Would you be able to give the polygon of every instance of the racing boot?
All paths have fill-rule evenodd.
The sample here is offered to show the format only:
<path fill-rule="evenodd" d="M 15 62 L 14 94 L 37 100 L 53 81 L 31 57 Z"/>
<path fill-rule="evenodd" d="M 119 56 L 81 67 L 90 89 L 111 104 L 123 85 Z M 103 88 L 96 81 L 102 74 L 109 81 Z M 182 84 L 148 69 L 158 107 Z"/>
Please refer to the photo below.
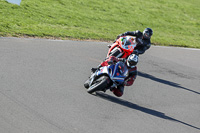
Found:
<path fill-rule="evenodd" d="M 94 73 L 97 69 L 98 68 L 91 68 L 91 72 Z"/>
<path fill-rule="evenodd" d="M 87 90 L 89 88 L 89 84 L 90 80 L 88 79 L 84 84 L 84 86 Z"/>
<path fill-rule="evenodd" d="M 97 71 L 95 70 L 98 70 L 102 67 L 100 63 L 99 67 L 98 65 L 97 68 L 91 68 L 91 72 L 93 73 Z"/>
<path fill-rule="evenodd" d="M 124 90 L 124 86 L 123 85 L 119 85 L 118 87 L 112 90 L 112 91 L 117 97 L 121 97 L 123 94 Z"/>

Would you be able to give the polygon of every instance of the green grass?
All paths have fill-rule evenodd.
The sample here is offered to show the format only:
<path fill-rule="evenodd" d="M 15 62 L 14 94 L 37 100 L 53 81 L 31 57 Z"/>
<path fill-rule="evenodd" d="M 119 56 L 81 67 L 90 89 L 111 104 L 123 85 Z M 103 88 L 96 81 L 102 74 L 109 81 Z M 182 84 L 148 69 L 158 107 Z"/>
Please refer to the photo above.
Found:
<path fill-rule="evenodd" d="M 88 39 L 106 41 L 111 41 L 115 39 L 118 34 L 128 31 L 140 30 L 142 31 L 147 27 L 151 27 L 155 33 L 152 37 L 152 43 L 156 45 L 166 45 L 187 47 L 200 48 L 200 0 L 147 0 L 149 1 L 143 0 L 22 0 L 21 5 L 20 6 L 11 4 L 4 0 L 0 0 L 0 36 L 12 36 L 21 37 L 25 36 L 32 37 L 70 39 Z"/>

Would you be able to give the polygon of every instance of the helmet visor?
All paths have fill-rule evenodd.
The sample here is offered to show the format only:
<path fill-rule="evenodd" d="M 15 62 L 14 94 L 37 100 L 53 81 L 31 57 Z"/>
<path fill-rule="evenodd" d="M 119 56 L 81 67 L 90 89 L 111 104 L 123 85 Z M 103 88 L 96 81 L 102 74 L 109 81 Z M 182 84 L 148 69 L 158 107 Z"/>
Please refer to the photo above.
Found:
<path fill-rule="evenodd" d="M 144 33 L 144 37 L 146 38 L 150 38 L 152 37 L 148 34 L 150 33 Z"/>

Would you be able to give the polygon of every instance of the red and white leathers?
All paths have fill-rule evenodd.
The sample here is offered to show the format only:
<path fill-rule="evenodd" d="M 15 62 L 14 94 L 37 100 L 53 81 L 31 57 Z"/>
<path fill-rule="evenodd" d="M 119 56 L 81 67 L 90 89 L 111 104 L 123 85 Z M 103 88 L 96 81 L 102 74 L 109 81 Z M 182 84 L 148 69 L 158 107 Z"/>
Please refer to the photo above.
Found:
<path fill-rule="evenodd" d="M 134 82 L 135 78 L 136 80 L 137 72 L 137 67 L 135 66 L 132 68 L 131 68 L 127 66 L 129 72 L 129 76 L 127 77 L 125 82 L 124 85 L 124 86 L 123 86 L 119 86 L 111 91 L 117 96 L 120 97 L 123 95 L 124 87 L 125 86 L 127 86 L 131 86 Z M 123 58 L 117 58 L 113 56 L 111 56 L 103 62 L 102 61 L 101 66 L 107 66 L 111 63 L 112 63 L 124 60 Z"/>

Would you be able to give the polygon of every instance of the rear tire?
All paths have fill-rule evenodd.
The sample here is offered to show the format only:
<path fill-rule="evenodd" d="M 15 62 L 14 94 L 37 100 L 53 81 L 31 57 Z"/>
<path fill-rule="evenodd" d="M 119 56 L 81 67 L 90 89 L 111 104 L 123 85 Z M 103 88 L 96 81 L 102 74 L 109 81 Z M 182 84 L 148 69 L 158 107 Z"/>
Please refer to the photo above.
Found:
<path fill-rule="evenodd" d="M 91 94 L 97 91 L 100 91 L 106 88 L 108 84 L 108 80 L 107 82 L 108 78 L 107 76 L 103 76 L 99 78 L 94 82 L 95 83 L 91 85 L 87 90 L 87 92 Z"/>

